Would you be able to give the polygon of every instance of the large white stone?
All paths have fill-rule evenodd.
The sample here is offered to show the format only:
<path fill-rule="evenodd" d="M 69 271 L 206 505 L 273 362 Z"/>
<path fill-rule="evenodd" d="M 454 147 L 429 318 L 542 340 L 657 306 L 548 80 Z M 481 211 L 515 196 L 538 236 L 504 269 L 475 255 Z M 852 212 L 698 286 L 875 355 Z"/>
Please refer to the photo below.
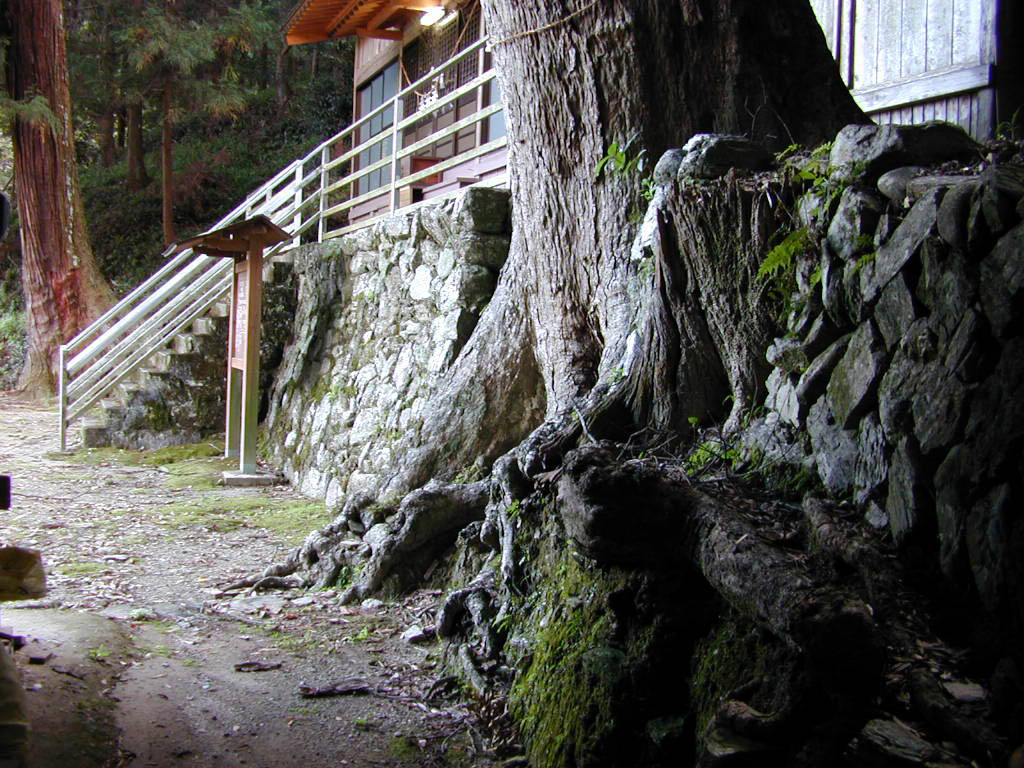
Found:
<path fill-rule="evenodd" d="M 446 341 L 434 347 L 427 364 L 428 370 L 433 373 L 438 373 L 447 368 L 453 360 L 454 356 L 454 347 L 455 345 L 453 341 Z"/>
<path fill-rule="evenodd" d="M 376 367 L 372 362 L 358 370 L 355 376 L 355 387 L 358 392 L 362 392 L 368 390 L 371 385 L 378 379 L 378 372 Z"/>
<path fill-rule="evenodd" d="M 415 300 L 426 300 L 432 296 L 431 285 L 431 281 L 432 273 L 430 267 L 421 264 L 416 270 L 415 274 L 409 288 L 410 297 Z"/>
<path fill-rule="evenodd" d="M 438 277 L 445 280 L 451 273 L 454 267 L 456 260 L 456 253 L 454 249 L 450 247 L 443 248 L 438 257 L 436 269 Z"/>
<path fill-rule="evenodd" d="M 411 348 L 408 346 L 404 346 L 398 356 L 392 376 L 392 380 L 396 388 L 400 391 L 404 391 L 407 387 L 413 374 L 413 357 Z"/>
<path fill-rule="evenodd" d="M 350 445 L 355 445 L 367 443 L 377 435 L 380 418 L 380 413 L 375 409 L 368 408 L 360 411 L 357 415 L 354 422 L 349 432 L 349 441 Z"/>
<path fill-rule="evenodd" d="M 326 490 L 326 479 L 322 473 L 316 468 L 310 467 L 306 471 L 300 483 L 299 490 L 303 495 L 322 498 L 325 494 Z"/>
<path fill-rule="evenodd" d="M 348 495 L 352 496 L 364 493 L 371 495 L 375 492 L 380 482 L 380 477 L 376 474 L 366 473 L 355 471 L 350 474 L 348 481 L 346 490 Z"/>
<path fill-rule="evenodd" d="M 336 477 L 331 479 L 328 484 L 325 499 L 325 503 L 328 509 L 334 509 L 339 503 L 344 494 L 344 490 L 340 481 Z"/>

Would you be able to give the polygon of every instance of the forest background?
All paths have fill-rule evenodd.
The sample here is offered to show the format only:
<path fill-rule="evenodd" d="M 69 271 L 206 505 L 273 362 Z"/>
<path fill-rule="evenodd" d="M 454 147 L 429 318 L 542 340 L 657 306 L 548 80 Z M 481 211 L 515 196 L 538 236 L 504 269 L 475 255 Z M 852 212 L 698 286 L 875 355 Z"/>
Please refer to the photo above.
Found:
<path fill-rule="evenodd" d="M 64 11 L 77 162 L 91 244 L 101 271 L 121 296 L 159 267 L 168 234 L 180 239 L 205 230 L 275 172 L 351 122 L 353 41 L 341 40 L 303 48 L 285 48 L 281 26 L 294 5 L 293 0 L 65 0 Z M 0 243 L 0 391 L 15 387 L 25 355 L 24 301 L 20 279 L 19 230 L 14 185 L 10 124 L 0 123 L 0 189 L 13 199 L 12 228 Z M 167 194 L 160 168 L 165 130 L 174 144 Z M 162 209 L 165 196 L 172 204 L 172 221 L 163 221 Z"/>

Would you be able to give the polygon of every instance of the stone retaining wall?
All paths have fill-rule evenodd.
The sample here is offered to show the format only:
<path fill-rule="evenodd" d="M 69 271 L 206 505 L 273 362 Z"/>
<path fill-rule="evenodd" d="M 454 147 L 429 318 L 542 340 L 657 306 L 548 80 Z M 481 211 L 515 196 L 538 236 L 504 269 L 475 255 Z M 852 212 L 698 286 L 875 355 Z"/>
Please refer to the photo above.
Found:
<path fill-rule="evenodd" d="M 479 188 L 467 190 L 456 200 L 395 215 L 378 224 L 339 239 L 301 249 L 293 265 L 298 279 L 298 307 L 292 342 L 287 346 L 274 386 L 268 418 L 268 457 L 306 494 L 325 498 L 329 506 L 375 498 L 386 489 L 384 472 L 395 456 L 418 447 L 425 405 L 472 332 L 495 287 L 509 247 L 509 197 L 506 191 Z"/>
<path fill-rule="evenodd" d="M 798 286 L 785 337 L 777 338 L 767 354 L 774 368 L 767 383 L 766 414 L 743 437 L 769 458 L 812 467 L 830 494 L 851 496 L 875 526 L 887 526 L 896 542 L 937 554 L 943 575 L 965 596 L 976 595 L 1002 628 L 1018 635 L 1024 627 L 1024 562 L 1014 556 L 1024 545 L 1024 398 L 1024 171 L 1019 156 L 991 157 L 978 165 L 978 150 L 944 123 L 924 129 L 851 125 L 839 135 L 832 150 L 833 179 L 848 185 L 833 202 L 813 190 L 804 198 L 800 223 L 820 244 L 819 254 L 796 265 Z M 942 175 L 911 165 L 915 147 L 929 148 L 925 163 L 974 156 L 975 170 L 965 173 L 963 164 L 947 164 Z"/>

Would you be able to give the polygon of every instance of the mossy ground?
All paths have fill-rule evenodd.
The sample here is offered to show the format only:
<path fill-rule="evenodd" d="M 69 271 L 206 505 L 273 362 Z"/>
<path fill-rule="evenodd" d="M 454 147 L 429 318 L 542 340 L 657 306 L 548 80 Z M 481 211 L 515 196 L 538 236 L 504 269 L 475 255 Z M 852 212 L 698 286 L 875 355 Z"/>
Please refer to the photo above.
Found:
<path fill-rule="evenodd" d="M 263 495 L 242 497 L 215 493 L 161 508 L 157 522 L 172 528 L 182 529 L 194 526 L 217 532 L 228 532 L 246 528 L 261 528 L 280 534 L 288 544 L 299 544 L 309 532 L 327 524 L 332 518 L 322 502 L 313 500 L 281 501 L 269 495 Z"/>
<path fill-rule="evenodd" d="M 153 451 L 133 451 L 115 448 L 87 448 L 68 455 L 56 454 L 52 457 L 66 462 L 93 465 L 115 464 L 156 467 L 165 475 L 164 484 L 169 490 L 189 489 L 195 493 L 178 502 L 159 507 L 155 511 L 156 522 L 174 529 L 184 529 L 194 526 L 217 532 L 229 532 L 245 528 L 262 528 L 281 535 L 288 544 L 299 544 L 308 533 L 330 522 L 332 516 L 321 501 L 306 499 L 279 499 L 265 489 L 227 489 L 220 485 L 223 470 L 237 468 L 237 460 L 223 458 L 223 442 L 218 439 L 199 443 L 169 447 Z"/>

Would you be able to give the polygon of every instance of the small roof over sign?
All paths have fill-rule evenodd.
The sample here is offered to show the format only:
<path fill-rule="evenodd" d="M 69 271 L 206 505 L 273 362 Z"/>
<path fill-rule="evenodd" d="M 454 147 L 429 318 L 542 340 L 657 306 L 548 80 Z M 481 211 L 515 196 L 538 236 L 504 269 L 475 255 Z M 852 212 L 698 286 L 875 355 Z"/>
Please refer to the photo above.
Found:
<path fill-rule="evenodd" d="M 249 251 L 254 247 L 264 248 L 291 239 L 290 235 L 264 215 L 260 215 L 219 228 L 180 242 L 175 247 L 172 254 L 191 247 L 195 252 L 214 257 L 233 258 L 237 260 L 245 259 Z"/>

